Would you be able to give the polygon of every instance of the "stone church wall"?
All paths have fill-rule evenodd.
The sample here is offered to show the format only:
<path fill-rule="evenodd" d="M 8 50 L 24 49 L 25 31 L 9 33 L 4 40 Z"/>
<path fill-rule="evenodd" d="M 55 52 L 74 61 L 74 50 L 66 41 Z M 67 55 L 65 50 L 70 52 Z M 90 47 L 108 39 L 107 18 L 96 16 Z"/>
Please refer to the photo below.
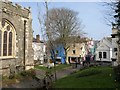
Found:
<path fill-rule="evenodd" d="M 15 44 L 15 58 L 8 58 L 0 59 L 0 60 L 2 63 L 2 67 L 0 68 L 0 72 L 1 71 L 3 75 L 9 75 L 11 69 L 17 73 L 18 72 L 23 71 L 21 70 L 26 70 L 34 67 L 33 55 L 32 42 L 32 20 L 31 15 L 30 8 L 23 8 L 19 5 L 18 4 L 14 5 L 10 2 L 9 3 L 7 2 L 2 2 L 2 8 L 0 8 L 0 9 L 2 12 L 2 18 L 6 19 L 11 22 L 11 23 L 14 27 L 16 32 L 16 41 L 14 42 Z M 0 21 L 2 22 L 1 19 Z"/>

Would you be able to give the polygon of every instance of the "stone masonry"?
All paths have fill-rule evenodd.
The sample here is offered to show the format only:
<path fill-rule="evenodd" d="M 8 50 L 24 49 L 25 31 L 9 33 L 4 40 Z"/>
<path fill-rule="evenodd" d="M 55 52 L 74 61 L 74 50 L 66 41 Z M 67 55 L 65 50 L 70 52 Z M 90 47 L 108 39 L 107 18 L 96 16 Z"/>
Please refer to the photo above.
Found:
<path fill-rule="evenodd" d="M 30 8 L 23 8 L 19 5 L 17 4 L 13 5 L 12 2 L 0 2 L 2 3 L 2 7 L 0 7 L 0 14 L 3 16 L 0 16 L 0 21 L 2 24 L 2 19 L 4 19 L 8 21 L 12 24 L 15 29 L 15 32 L 16 34 L 14 38 L 15 38 L 15 47 L 14 51 L 15 53 L 15 57 L 11 58 L 0 58 L 0 63 L 2 63 L 0 69 L 0 73 L 2 73 L 2 75 L 9 76 L 10 74 L 11 69 L 16 73 L 21 72 L 19 71 L 27 70 L 33 68 L 34 68 L 33 52 L 32 45 L 33 34 L 32 27 L 32 20 L 31 15 Z"/>

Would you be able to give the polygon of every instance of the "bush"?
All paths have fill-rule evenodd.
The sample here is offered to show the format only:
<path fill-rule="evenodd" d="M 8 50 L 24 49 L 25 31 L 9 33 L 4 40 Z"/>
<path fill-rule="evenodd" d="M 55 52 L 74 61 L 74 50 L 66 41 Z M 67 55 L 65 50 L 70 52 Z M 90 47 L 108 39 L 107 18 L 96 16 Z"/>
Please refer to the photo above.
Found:
<path fill-rule="evenodd" d="M 9 79 L 13 79 L 15 76 L 11 74 L 9 77 Z"/>
<path fill-rule="evenodd" d="M 22 71 L 21 74 L 23 76 L 27 76 L 28 75 L 27 71 Z"/>
<path fill-rule="evenodd" d="M 22 70 L 21 75 L 24 76 L 31 76 L 33 79 L 36 75 L 35 70 L 33 69 L 29 69 L 31 70 L 23 71 Z"/>
<path fill-rule="evenodd" d="M 102 72 L 101 70 L 97 69 L 93 69 L 95 68 L 91 69 L 88 70 L 89 69 L 87 69 L 83 71 L 80 71 L 82 72 L 78 75 L 77 76 L 78 78 L 81 77 L 89 76 L 98 74 Z"/>
<path fill-rule="evenodd" d="M 115 67 L 114 68 L 114 77 L 117 82 L 120 82 L 120 65 L 119 65 Z"/>

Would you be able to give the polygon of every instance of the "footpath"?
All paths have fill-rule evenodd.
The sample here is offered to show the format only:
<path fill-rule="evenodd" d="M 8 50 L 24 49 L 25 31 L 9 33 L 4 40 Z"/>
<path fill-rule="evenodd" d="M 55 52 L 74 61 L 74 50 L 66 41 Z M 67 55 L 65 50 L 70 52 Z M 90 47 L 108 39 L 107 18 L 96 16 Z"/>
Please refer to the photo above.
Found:
<path fill-rule="evenodd" d="M 32 79 L 28 79 L 30 80 L 26 79 L 24 80 L 19 82 L 19 83 L 12 84 L 5 87 L 3 88 L 39 88 L 43 87 L 46 82 L 44 81 L 44 77 L 46 72 L 42 70 L 36 70 L 36 77 L 38 78 Z M 79 68 L 83 67 L 81 65 L 77 65 L 77 68 L 76 68 L 72 66 L 65 68 L 61 70 L 57 71 L 56 72 L 56 76 L 55 74 L 55 73 L 51 74 L 53 75 L 52 78 L 53 76 L 52 80 L 48 78 L 50 80 L 46 80 L 48 81 L 51 80 L 52 82 L 56 80 L 57 79 L 59 79 L 71 74 L 79 70 L 81 69 Z M 56 77 L 55 79 L 55 75 Z"/>

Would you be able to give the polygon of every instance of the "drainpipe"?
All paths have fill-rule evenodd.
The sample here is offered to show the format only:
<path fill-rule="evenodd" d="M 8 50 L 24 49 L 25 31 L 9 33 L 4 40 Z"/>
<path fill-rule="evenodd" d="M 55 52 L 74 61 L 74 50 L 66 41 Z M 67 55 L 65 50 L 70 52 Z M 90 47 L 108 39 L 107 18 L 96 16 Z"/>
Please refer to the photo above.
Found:
<path fill-rule="evenodd" d="M 24 20 L 24 62 L 23 60 L 24 68 L 25 71 L 25 58 L 26 60 L 25 56 L 26 52 L 25 54 L 26 46 L 25 47 L 26 43 L 26 20 Z"/>

